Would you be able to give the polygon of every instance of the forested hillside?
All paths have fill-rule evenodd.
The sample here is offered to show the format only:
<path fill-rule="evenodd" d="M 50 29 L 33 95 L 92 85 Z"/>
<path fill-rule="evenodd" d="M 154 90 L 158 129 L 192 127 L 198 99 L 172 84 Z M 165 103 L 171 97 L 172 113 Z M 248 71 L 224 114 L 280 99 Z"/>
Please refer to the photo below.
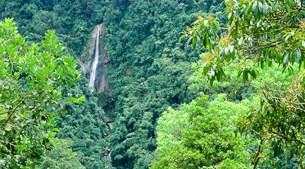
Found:
<path fill-rule="evenodd" d="M 43 139 L 40 149 L 32 146 L 34 138 L 28 143 L 23 139 L 31 135 L 19 136 L 11 130 L 11 125 L 0 112 L 0 120 L 5 122 L 0 132 L 11 133 L 0 146 L 6 147 L 8 151 L 0 151 L 0 168 L 34 168 L 115 168 L 119 169 L 138 168 L 261 168 L 304 168 L 304 121 L 302 116 L 304 112 L 304 62 L 305 40 L 302 2 L 297 0 L 274 1 L 258 0 L 243 1 L 199 0 L 70 0 L 28 0 L 22 1 L 0 0 L 0 20 L 4 23 L 5 18 L 13 18 L 21 36 L 26 38 L 29 44 L 33 42 L 42 43 L 42 49 L 48 51 L 42 40 L 46 37 L 47 30 L 53 30 L 64 48 L 60 52 L 48 53 L 56 58 L 62 55 L 71 55 L 76 63 L 69 62 L 71 67 L 73 63 L 83 73 L 72 84 L 50 79 L 54 88 L 59 87 L 61 98 L 44 108 L 46 112 L 64 109 L 65 113 L 57 114 L 49 118 L 56 127 L 50 136 L 50 144 Z M 93 52 L 95 47 L 100 51 L 96 81 L 93 88 L 87 86 L 94 57 Z M 19 79 L 27 78 L 27 72 L 16 74 L 20 70 L 10 67 L 10 61 L 0 50 L 0 54 L 17 83 Z M 7 99 L 0 102 L 0 111 L 7 109 Z M 33 84 L 20 81 L 21 86 L 26 90 Z M 10 40 L 8 35 L 3 41 L 8 45 Z M 98 86 L 97 81 L 105 86 L 102 91 Z M 26 161 L 27 151 L 31 152 L 30 159 Z M 93 45 L 99 37 L 101 44 Z M 5 88 L 0 89 L 1 100 Z M 51 129 L 51 127 L 37 128 L 37 130 Z M 101 30 L 95 29 L 97 25 L 102 26 Z M 46 118 L 33 116 L 37 120 Z M 58 79 L 66 77 L 60 74 Z M 23 144 L 29 146 L 22 149 Z"/>
<path fill-rule="evenodd" d="M 104 2 L 84 1 L 33 1 L 0 1 L 1 5 L 1 20 L 8 17 L 13 18 L 17 25 L 21 34 L 31 40 L 37 42 L 43 38 L 46 30 L 50 29 L 54 30 L 60 41 L 65 47 L 63 52 L 74 57 L 75 61 L 80 54 L 94 26 L 102 21 L 102 17 Z M 85 168 L 104 168 L 111 165 L 107 157 L 107 148 L 109 144 L 105 139 L 109 132 L 107 124 L 103 121 L 104 113 L 103 109 L 98 106 L 97 98 L 93 96 L 88 86 L 88 80 L 83 77 L 73 86 L 66 86 L 64 91 L 64 97 L 77 96 L 85 96 L 86 98 L 82 104 L 65 104 L 64 107 L 67 111 L 58 121 L 58 128 L 62 131 L 56 135 L 59 138 L 67 139 L 68 143 L 59 143 L 54 145 L 59 146 L 71 147 L 79 156 L 75 160 L 75 155 L 69 154 L 66 162 L 61 159 L 53 160 L 52 155 L 56 152 L 51 152 L 48 157 L 43 157 L 43 161 L 40 168 L 44 168 L 48 167 L 52 168 L 59 167 L 81 168 L 81 166 L 75 166 L 75 161 L 80 161 Z M 62 153 L 60 156 L 65 156 L 67 150 L 57 147 L 57 154 Z M 69 159 L 69 156 L 74 157 L 74 161 Z"/>
<path fill-rule="evenodd" d="M 108 52 L 111 58 L 111 63 L 109 66 L 109 81 L 113 91 L 113 96 L 115 100 L 114 119 L 114 128 L 109 138 L 111 146 L 111 154 L 113 166 L 117 168 L 142 168 L 149 165 L 154 158 L 154 151 L 156 147 L 155 135 L 156 120 L 168 106 L 176 107 L 181 103 L 189 102 L 192 98 L 197 97 L 195 93 L 188 90 L 189 83 L 188 79 L 191 73 L 190 62 L 197 60 L 198 55 L 189 48 L 185 47 L 185 42 L 179 42 L 180 33 L 199 15 L 204 15 L 208 12 L 212 11 L 216 14 L 221 14 L 224 6 L 220 5 L 220 1 L 212 3 L 208 3 L 204 1 L 195 2 L 173 1 L 162 0 L 149 2 L 140 0 L 129 3 L 113 4 L 110 15 L 119 17 L 110 19 L 109 23 L 105 22 L 107 33 L 106 37 L 108 46 Z"/>

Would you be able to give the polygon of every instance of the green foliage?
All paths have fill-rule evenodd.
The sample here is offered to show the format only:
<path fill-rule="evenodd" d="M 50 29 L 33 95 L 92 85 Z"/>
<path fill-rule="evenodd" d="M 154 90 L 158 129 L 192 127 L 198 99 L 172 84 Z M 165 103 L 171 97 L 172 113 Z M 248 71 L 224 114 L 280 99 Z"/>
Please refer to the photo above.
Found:
<path fill-rule="evenodd" d="M 114 126 L 113 133 L 108 137 L 111 144 L 113 166 L 117 168 L 148 168 L 154 156 L 153 152 L 156 148 L 155 135 L 156 120 L 169 105 L 175 108 L 180 104 L 191 101 L 197 94 L 189 91 L 188 87 L 190 84 L 188 80 L 191 73 L 190 65 L 190 61 L 197 60 L 196 51 L 188 55 L 187 51 L 191 52 L 191 48 L 185 46 L 178 41 L 180 34 L 191 21 L 195 19 L 198 14 L 204 14 L 208 13 L 210 9 L 215 11 L 215 15 L 220 15 L 220 12 L 223 8 L 219 1 L 212 2 L 208 2 L 204 0 L 196 1 L 171 1 L 167 0 L 151 1 L 140 0 L 125 2 L 122 6 L 114 5 L 109 9 L 105 15 L 105 39 L 107 42 L 107 51 L 112 61 L 108 64 L 109 80 L 109 84 L 112 88 L 113 98 L 115 100 L 114 119 Z M 152 118 L 147 118 L 149 113 Z M 148 124 L 143 126 L 141 123 Z"/>
<path fill-rule="evenodd" d="M 154 162 L 152 168 L 251 168 L 251 156 L 250 152 L 251 144 L 254 145 L 252 140 L 250 138 L 234 133 L 236 127 L 234 126 L 241 114 L 248 111 L 251 104 L 249 100 L 245 100 L 237 104 L 225 100 L 226 96 L 222 94 L 217 96 L 214 101 L 208 101 L 208 96 L 201 96 L 194 100 L 189 104 L 182 105 L 179 110 L 170 109 L 159 118 L 157 130 L 157 146 L 156 154 L 159 160 Z"/>
<path fill-rule="evenodd" d="M 196 93 L 188 91 L 188 79 L 191 74 L 191 69 L 188 69 L 190 61 L 197 61 L 196 51 L 192 52 L 190 48 L 177 41 L 181 31 L 199 15 L 205 15 L 209 13 L 220 18 L 221 23 L 225 19 L 222 14 L 224 4 L 219 0 L 210 1 L 202 0 L 184 0 L 172 1 L 168 0 L 152 1 L 124 1 L 120 0 L 106 1 L 91 0 L 73 1 L 68 0 L 58 1 L 42 1 L 38 0 L 20 1 L 7 0 L 0 3 L 0 18 L 14 17 L 20 28 L 21 34 L 34 41 L 40 40 L 47 29 L 54 29 L 60 40 L 68 47 L 67 51 L 77 57 L 80 53 L 94 26 L 103 22 L 105 26 L 104 39 L 107 44 L 107 54 L 111 60 L 108 64 L 109 84 L 112 90 L 110 100 L 97 100 L 88 89 L 85 81 L 78 83 L 72 88 L 66 86 L 65 94 L 73 93 L 86 96 L 83 105 L 67 103 L 65 107 L 69 112 L 60 119 L 59 127 L 61 131 L 57 136 L 61 138 L 71 138 L 71 148 L 82 156 L 81 163 L 88 168 L 102 168 L 109 167 L 109 149 L 111 149 L 112 165 L 117 168 L 147 168 L 154 157 L 153 152 L 156 148 L 155 139 L 155 132 L 156 120 L 168 106 L 176 107 L 181 103 L 188 102 L 196 97 Z M 97 105 L 103 102 L 110 103 L 104 107 L 106 113 Z M 108 133 L 106 123 L 113 124 L 113 131 Z M 107 120 L 103 120 L 106 116 L 111 117 Z"/>
<path fill-rule="evenodd" d="M 83 166 L 89 169 L 102 168 L 110 168 L 109 147 L 109 143 L 107 143 L 107 137 L 109 133 L 108 127 L 106 123 L 111 122 L 106 120 L 107 118 L 104 112 L 97 104 L 98 101 L 96 97 L 93 97 L 91 92 L 88 86 L 88 81 L 82 77 L 78 84 L 74 86 L 67 89 L 69 95 L 75 95 L 84 96 L 82 104 L 75 104 L 69 103 L 65 105 L 66 113 L 59 119 L 58 126 L 60 132 L 56 134 L 57 138 L 66 139 L 70 140 L 70 145 L 73 151 L 79 155 L 79 160 Z"/>
<path fill-rule="evenodd" d="M 293 161 L 299 165 L 302 169 L 304 158 L 303 159 L 304 136 L 303 131 L 304 120 L 302 115 L 304 111 L 303 105 L 304 101 L 304 86 L 300 84 L 300 78 L 304 77 L 304 71 L 301 71 L 293 81 L 288 84 L 290 85 L 279 88 L 267 87 L 261 90 L 261 104 L 260 109 L 251 113 L 241 120 L 240 127 L 241 132 L 250 132 L 252 133 L 261 140 L 260 147 L 258 150 L 257 154 L 261 154 L 261 156 L 255 155 L 255 163 L 259 165 L 262 157 L 263 164 L 269 161 L 267 165 L 273 164 L 280 168 L 288 165 Z M 271 151 L 266 151 L 266 149 L 271 149 Z"/>
<path fill-rule="evenodd" d="M 39 159 L 41 155 L 51 148 L 55 133 L 59 130 L 55 128 L 56 123 L 56 119 L 62 112 L 62 110 L 55 109 L 60 105 L 64 105 L 62 98 L 62 85 L 73 84 L 80 74 L 76 69 L 76 62 L 70 57 L 62 54 L 62 48 L 53 32 L 49 31 L 46 33 L 45 38 L 40 44 L 30 43 L 20 36 L 12 19 L 7 19 L 0 23 L 0 70 L 0 116 L 0 166 L 7 168 L 20 168 L 32 165 L 34 159 Z"/>
<path fill-rule="evenodd" d="M 225 75 L 223 67 L 229 64 L 234 64 L 243 80 L 246 81 L 251 77 L 256 78 L 257 74 L 256 67 L 264 68 L 266 66 L 271 66 L 273 62 L 283 66 L 283 70 L 287 69 L 291 72 L 293 69 L 290 65 L 297 63 L 302 66 L 304 59 L 305 42 L 304 35 L 304 25 L 302 18 L 304 12 L 300 1 L 293 1 L 289 0 L 281 1 L 262 1 L 258 0 L 244 1 L 234 1 L 228 0 L 226 3 L 226 10 L 228 18 L 227 28 L 219 27 L 217 19 L 210 16 L 206 17 L 200 17 L 193 23 L 193 27 L 184 32 L 184 36 L 188 37 L 194 47 L 199 46 L 207 51 L 201 55 L 204 61 L 204 66 L 203 73 L 208 75 L 211 84 L 215 80 L 221 80 Z M 224 29 L 227 33 L 222 33 Z"/>
<path fill-rule="evenodd" d="M 193 42 L 194 47 L 198 46 L 205 49 L 206 53 L 201 54 L 203 62 L 201 70 L 202 74 L 207 75 L 211 85 L 216 80 L 227 79 L 226 74 L 232 73 L 227 70 L 228 65 L 235 67 L 235 70 L 244 82 L 249 81 L 251 77 L 255 79 L 259 74 L 263 78 L 268 79 L 270 86 L 265 83 L 256 83 L 256 85 L 262 87 L 257 91 L 261 98 L 261 105 L 257 110 L 252 111 L 240 120 L 239 130 L 244 134 L 252 134 L 261 141 L 253 160 L 254 168 L 261 167 L 271 167 L 281 168 L 289 166 L 297 166 L 304 169 L 304 121 L 302 115 L 304 112 L 304 53 L 305 49 L 304 42 L 304 20 L 303 22 L 304 9 L 301 1 L 294 1 L 290 0 L 278 1 L 253 0 L 247 1 L 234 1 L 228 0 L 226 10 L 228 18 L 227 27 L 225 28 L 218 26 L 217 19 L 210 17 L 199 18 L 193 23 L 193 27 L 185 31 L 185 36 L 189 37 L 189 41 Z M 268 74 L 258 68 L 266 70 L 266 67 L 273 67 L 273 65 L 280 67 L 277 71 L 283 72 L 288 69 L 288 75 L 281 75 L 280 82 L 274 75 L 280 73 Z"/>
<path fill-rule="evenodd" d="M 0 2 L 1 7 L 0 12 L 0 19 L 9 18 L 14 18 L 19 28 L 21 35 L 29 37 L 27 39 L 38 42 L 42 40 L 44 33 L 48 30 L 52 30 L 56 31 L 59 40 L 65 44 L 68 48 L 67 50 L 75 57 L 80 54 L 82 49 L 88 38 L 91 30 L 96 24 L 100 24 L 103 19 L 103 15 L 107 7 L 105 6 L 110 2 L 106 1 L 91 0 L 73 1 L 68 0 L 60 1 L 45 1 L 37 0 L 21 1 L 8 0 Z"/>
<path fill-rule="evenodd" d="M 42 39 L 45 31 L 50 29 L 54 30 L 62 43 L 66 46 L 65 53 L 70 53 L 76 58 L 81 52 L 94 26 L 101 23 L 105 17 L 102 17 L 110 2 L 106 1 L 89 0 L 75 1 L 66 0 L 62 1 L 42 1 L 38 0 L 20 1 L 6 0 L 8 1 L 0 1 L 0 20 L 11 16 L 16 21 L 21 35 L 27 36 L 27 39 L 38 42 Z M 106 137 L 109 134 L 107 122 L 111 126 L 111 120 L 102 121 L 107 118 L 103 110 L 99 107 L 97 98 L 93 96 L 88 87 L 87 82 L 82 76 L 81 81 L 76 82 L 73 87 L 68 85 L 62 86 L 62 90 L 65 100 L 63 108 L 68 112 L 56 120 L 60 123 L 57 126 L 60 131 L 55 137 L 71 140 L 71 148 L 81 156 L 80 161 L 86 168 L 105 168 L 110 167 L 109 148 Z M 55 106 L 49 105 L 49 107 L 58 108 Z M 75 99 L 70 96 L 77 96 Z"/>
<path fill-rule="evenodd" d="M 35 169 L 85 169 L 85 167 L 80 163 L 80 159 L 77 153 L 72 151 L 70 147 L 69 141 L 59 139 L 61 140 L 56 140 L 55 144 L 53 149 L 45 154 L 42 158 L 42 160 L 39 165 L 35 166 Z"/>
<path fill-rule="evenodd" d="M 253 98 L 259 90 L 264 88 L 265 92 L 269 90 L 270 95 L 271 91 L 277 89 L 275 93 L 279 93 L 279 90 L 284 91 L 289 87 L 295 76 L 298 72 L 291 74 L 288 72 L 282 72 L 282 67 L 274 65 L 272 67 L 268 67 L 263 70 L 258 70 L 258 74 L 261 74 L 257 78 L 244 84 L 238 76 L 238 72 L 235 71 L 234 65 L 229 65 L 223 69 L 229 74 L 226 77 L 225 81 L 220 82 L 216 81 L 211 87 L 205 79 L 203 74 L 201 73 L 203 65 L 201 65 L 202 61 L 199 61 L 195 68 L 196 69 L 191 79 L 194 83 L 191 87 L 197 91 L 203 91 L 199 89 L 205 89 L 204 92 L 215 98 L 216 93 L 226 92 L 229 100 L 237 102 L 244 99 L 248 99 L 252 100 Z M 257 104 L 257 107 L 251 111 L 244 114 L 240 117 L 240 121 L 238 126 L 239 130 L 251 135 L 256 138 L 258 133 L 264 137 L 264 141 L 262 145 L 259 167 L 280 168 L 286 167 L 291 168 L 298 166 L 298 160 L 295 151 L 293 151 L 287 146 L 281 150 L 277 147 L 278 154 L 273 152 L 275 145 L 273 148 L 273 139 L 266 131 L 270 129 L 264 127 L 271 125 L 265 122 L 269 121 L 270 122 L 275 120 L 278 122 L 274 124 L 273 129 L 283 127 L 283 125 L 277 126 L 279 122 L 282 123 L 285 119 L 277 119 L 280 118 L 294 118 L 294 116 L 280 116 L 277 118 L 268 119 L 264 113 L 257 113 L 254 111 L 261 110 Z M 257 154 L 253 152 L 253 158 Z M 277 136 L 275 139 L 280 140 Z M 255 131 L 251 129 L 255 127 Z M 293 68 L 297 68 L 297 64 L 296 66 Z"/>

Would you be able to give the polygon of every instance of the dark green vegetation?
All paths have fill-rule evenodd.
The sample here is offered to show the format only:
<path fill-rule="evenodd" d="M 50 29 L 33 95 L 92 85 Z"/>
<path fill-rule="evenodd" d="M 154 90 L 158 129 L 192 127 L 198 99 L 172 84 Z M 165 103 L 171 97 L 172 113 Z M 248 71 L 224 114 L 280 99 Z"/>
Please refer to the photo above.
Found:
<path fill-rule="evenodd" d="M 109 133 L 108 127 L 103 120 L 105 114 L 103 110 L 97 105 L 97 98 L 92 96 L 91 92 L 87 85 L 87 80 L 82 79 L 80 83 L 76 86 L 70 89 L 73 95 L 84 95 L 86 98 L 82 104 L 70 104 L 65 107 L 68 112 L 64 115 L 60 121 L 58 126 L 61 132 L 57 135 L 59 138 L 71 140 L 71 147 L 74 151 L 78 153 L 80 157 L 80 162 L 87 168 L 108 168 L 105 166 L 109 166 L 109 158 L 107 158 L 108 154 L 107 155 L 109 144 L 106 140 L 106 137 Z"/>
<path fill-rule="evenodd" d="M 218 0 L 103 0 L 60 1 L 30 0 L 17 2 L 10 0 L 0 2 L 0 18 L 13 17 L 19 28 L 20 34 L 37 43 L 42 40 L 46 30 L 53 29 L 61 43 L 67 47 L 64 52 L 70 54 L 76 59 L 80 56 L 95 25 L 104 23 L 104 42 L 107 55 L 111 60 L 107 63 L 108 81 L 110 90 L 104 93 L 90 92 L 87 77 L 83 76 L 72 86 L 56 83 L 63 88 L 64 99 L 74 96 L 85 96 L 82 104 L 64 102 L 60 104 L 67 112 L 57 119 L 60 132 L 55 136 L 59 139 L 54 148 L 43 156 L 37 155 L 31 163 L 41 168 L 112 168 L 124 169 L 129 168 L 192 168 L 206 167 L 221 168 L 294 168 L 303 168 L 304 137 L 303 133 L 304 93 L 303 79 L 302 66 L 305 40 L 303 34 L 303 7 L 298 4 L 302 2 L 292 0 L 276 1 L 254 0 L 222 3 Z M 186 30 L 185 37 L 179 41 L 180 34 L 195 20 L 193 27 Z M 290 72 L 282 73 L 282 67 Z M 1 155 L 0 164 L 4 163 Z M 60 158 L 55 158 L 57 153 Z M 52 109 L 48 107 L 42 110 Z"/>
<path fill-rule="evenodd" d="M 221 11 L 222 7 L 219 2 L 209 3 L 209 4 L 204 1 L 197 2 L 193 1 L 187 2 L 162 0 L 149 2 L 140 0 L 131 3 L 127 6 L 117 4 L 112 7 L 110 15 L 118 16 L 115 20 L 106 25 L 107 33 L 108 51 L 111 58 L 111 63 L 109 67 L 109 77 L 110 85 L 113 89 L 113 93 L 116 98 L 114 113 L 114 129 L 109 137 L 113 166 L 117 168 L 146 168 L 154 158 L 153 152 L 156 148 L 155 135 L 156 120 L 161 114 L 169 106 L 177 107 L 180 103 L 188 102 L 197 95 L 188 90 L 189 83 L 188 78 L 191 73 L 190 62 L 197 60 L 196 52 L 192 52 L 190 48 L 186 48 L 184 43 L 178 41 L 182 31 L 195 19 L 197 15 L 203 15 L 210 10 Z"/>

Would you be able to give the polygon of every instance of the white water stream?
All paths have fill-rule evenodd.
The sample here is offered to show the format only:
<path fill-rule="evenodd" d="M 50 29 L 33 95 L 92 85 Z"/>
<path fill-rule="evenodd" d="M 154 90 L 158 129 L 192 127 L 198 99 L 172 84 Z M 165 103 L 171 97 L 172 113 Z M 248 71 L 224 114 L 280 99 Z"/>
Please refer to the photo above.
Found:
<path fill-rule="evenodd" d="M 96 76 L 96 71 L 98 63 L 99 51 L 99 33 L 100 29 L 98 28 L 96 35 L 95 53 L 95 57 L 93 62 L 92 65 L 90 76 L 89 87 L 94 88 L 94 84 Z"/>

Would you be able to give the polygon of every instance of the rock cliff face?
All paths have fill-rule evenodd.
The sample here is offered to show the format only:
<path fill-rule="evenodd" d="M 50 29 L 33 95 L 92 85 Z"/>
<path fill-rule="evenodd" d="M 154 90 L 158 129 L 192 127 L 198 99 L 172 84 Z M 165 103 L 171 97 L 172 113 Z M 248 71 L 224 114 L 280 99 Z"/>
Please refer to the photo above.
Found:
<path fill-rule="evenodd" d="M 78 62 L 81 67 L 82 72 L 88 79 L 90 78 L 90 74 L 92 70 L 92 66 L 94 59 L 95 50 L 96 44 L 97 33 L 99 30 L 99 45 L 98 43 L 99 51 L 99 57 L 98 59 L 99 61 L 97 65 L 96 73 L 96 77 L 94 83 L 94 88 L 97 93 L 103 93 L 107 95 L 110 95 L 110 89 L 108 85 L 107 74 L 107 64 L 110 60 L 106 53 L 107 50 L 104 43 L 103 38 L 104 24 L 99 24 L 101 25 L 96 25 L 92 32 L 87 44 L 84 48 L 82 53 L 80 57 L 78 58 Z"/>

